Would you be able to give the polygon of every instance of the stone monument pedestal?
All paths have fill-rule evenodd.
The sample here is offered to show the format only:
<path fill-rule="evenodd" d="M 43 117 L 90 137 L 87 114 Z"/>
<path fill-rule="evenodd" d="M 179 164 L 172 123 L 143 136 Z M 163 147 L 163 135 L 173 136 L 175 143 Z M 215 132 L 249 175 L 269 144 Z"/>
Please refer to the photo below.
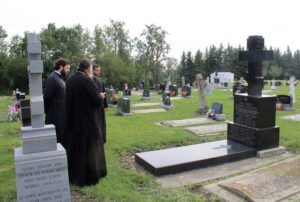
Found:
<path fill-rule="evenodd" d="M 195 113 L 197 114 L 195 115 L 206 115 L 206 114 L 209 110 L 209 108 L 198 108 Z"/>
<path fill-rule="evenodd" d="M 57 150 L 36 153 L 26 154 L 23 153 L 23 148 L 15 148 L 15 168 L 16 172 L 17 194 L 17 201 L 71 201 L 70 195 L 68 175 L 68 170 L 67 159 L 65 149 L 60 145 L 62 144 L 57 144 Z"/>

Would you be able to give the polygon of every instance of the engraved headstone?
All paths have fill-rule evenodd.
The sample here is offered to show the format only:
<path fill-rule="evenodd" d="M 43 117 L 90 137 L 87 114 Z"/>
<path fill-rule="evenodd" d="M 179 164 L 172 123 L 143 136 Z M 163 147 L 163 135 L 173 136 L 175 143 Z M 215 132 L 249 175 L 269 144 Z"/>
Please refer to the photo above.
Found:
<path fill-rule="evenodd" d="M 59 143 L 57 145 L 55 129 L 54 125 L 44 125 L 44 107 L 42 89 L 42 80 L 43 64 L 41 60 L 41 47 L 40 36 L 35 34 L 28 34 L 27 37 L 28 62 L 29 84 L 31 108 L 31 118 L 32 126 L 23 127 L 21 128 L 22 140 L 22 148 L 15 148 L 15 168 L 16 174 L 17 196 L 17 201 L 71 201 L 69 185 L 67 159 L 65 150 Z"/>
<path fill-rule="evenodd" d="M 169 109 L 170 110 L 174 109 L 174 105 L 172 105 L 171 100 L 169 94 L 170 93 L 166 93 L 164 98 L 163 99 L 163 108 L 165 109 Z"/>
<path fill-rule="evenodd" d="M 191 87 L 189 86 L 184 86 L 182 89 L 182 96 L 186 98 L 192 98 L 191 91 Z"/>
<path fill-rule="evenodd" d="M 290 111 L 294 111 L 295 109 L 293 107 L 293 98 L 291 96 L 287 95 L 277 95 L 277 104 L 281 104 L 281 109 L 283 110 Z"/>
<path fill-rule="evenodd" d="M 132 115 L 130 111 L 130 100 L 127 98 L 122 98 L 118 100 L 118 105 L 117 103 L 118 107 L 117 105 L 118 114 L 121 114 L 123 116 L 128 116 Z"/>
<path fill-rule="evenodd" d="M 260 36 L 250 36 L 247 41 L 247 45 L 248 51 L 240 51 L 239 56 L 239 60 L 248 60 L 248 74 L 246 79 L 248 83 L 248 94 L 234 94 L 234 123 L 228 123 L 228 132 L 227 136 L 228 140 L 234 141 L 254 148 L 258 150 L 262 150 L 277 147 L 279 146 L 279 127 L 275 127 L 276 113 L 276 96 L 272 95 L 262 95 L 263 82 L 262 71 L 262 60 L 271 60 L 273 57 L 273 52 L 263 50 L 264 46 L 264 39 Z"/>
<path fill-rule="evenodd" d="M 127 98 L 132 97 L 131 94 L 131 90 L 125 89 L 123 91 L 123 98 Z"/>
<path fill-rule="evenodd" d="M 169 87 L 169 91 L 171 96 L 177 96 L 178 94 L 178 86 L 176 85 L 170 85 Z"/>
<path fill-rule="evenodd" d="M 207 84 L 205 80 L 204 80 L 202 75 L 201 74 L 197 74 L 196 77 L 198 87 L 199 103 L 199 107 L 196 111 L 196 115 L 205 115 L 208 111 L 207 103 L 205 93 L 206 86 Z"/>
<path fill-rule="evenodd" d="M 150 90 L 149 89 L 145 89 L 143 92 L 141 99 L 144 100 L 151 100 L 150 94 Z"/>

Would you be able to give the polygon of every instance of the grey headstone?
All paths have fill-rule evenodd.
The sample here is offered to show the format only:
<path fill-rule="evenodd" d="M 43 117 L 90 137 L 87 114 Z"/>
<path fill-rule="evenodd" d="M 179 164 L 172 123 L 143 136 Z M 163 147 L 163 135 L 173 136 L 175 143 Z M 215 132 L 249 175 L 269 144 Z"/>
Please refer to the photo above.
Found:
<path fill-rule="evenodd" d="M 66 154 L 64 148 L 58 143 L 58 149 L 54 151 L 39 153 L 27 154 L 23 154 L 22 148 L 15 148 L 15 165 L 16 173 L 17 195 L 17 201 L 71 201 L 70 194 L 69 184 L 68 179 L 68 168 Z"/>
<path fill-rule="evenodd" d="M 218 102 L 214 102 L 212 106 L 212 108 L 216 114 L 222 114 L 223 112 L 223 104 Z"/>
<path fill-rule="evenodd" d="M 65 149 L 59 144 L 57 144 L 56 134 L 54 125 L 44 125 L 44 106 L 42 90 L 42 77 L 43 67 L 41 59 L 41 44 L 39 35 L 32 34 L 28 34 L 27 37 L 28 63 L 30 99 L 31 113 L 31 118 L 32 126 L 22 127 L 21 129 L 22 141 L 22 148 L 15 148 L 15 167 L 16 175 L 17 195 L 18 201 L 71 201 L 69 185 L 67 159 Z"/>

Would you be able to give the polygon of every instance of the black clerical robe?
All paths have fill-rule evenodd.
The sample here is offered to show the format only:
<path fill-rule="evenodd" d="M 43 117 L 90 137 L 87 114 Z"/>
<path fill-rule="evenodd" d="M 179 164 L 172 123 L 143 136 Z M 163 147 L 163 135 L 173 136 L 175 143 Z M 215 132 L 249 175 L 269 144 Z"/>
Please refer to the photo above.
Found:
<path fill-rule="evenodd" d="M 106 97 L 105 96 L 105 100 L 104 98 L 101 103 L 101 107 L 98 110 L 99 122 L 103 137 L 104 144 L 106 141 L 106 125 L 105 108 L 109 107 L 108 106 L 108 105 Z M 101 79 L 95 76 L 93 77 L 94 81 L 94 82 L 99 93 L 101 93 L 105 92 L 105 88 L 103 83 Z"/>
<path fill-rule="evenodd" d="M 54 124 L 56 130 L 57 142 L 62 143 L 63 139 L 64 122 L 65 118 L 65 83 L 61 77 L 57 72 L 54 72 L 50 74 L 50 75 L 47 79 L 45 84 L 44 95 L 44 107 L 46 115 L 45 123 L 48 124 Z"/>
<path fill-rule="evenodd" d="M 97 91 L 97 90 L 92 79 L 87 76 L 84 72 L 78 71 L 67 80 L 66 85 L 66 117 L 65 140 L 64 145 L 67 151 L 70 183 L 80 186 L 97 184 L 100 178 L 107 175 L 103 138 L 100 127 L 97 113 L 101 105 L 102 99 Z"/>

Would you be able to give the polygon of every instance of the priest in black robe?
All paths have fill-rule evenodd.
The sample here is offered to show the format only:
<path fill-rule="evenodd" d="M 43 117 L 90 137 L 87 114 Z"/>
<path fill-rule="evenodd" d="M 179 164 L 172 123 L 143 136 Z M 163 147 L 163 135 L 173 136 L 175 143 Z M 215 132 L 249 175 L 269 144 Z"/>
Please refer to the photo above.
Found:
<path fill-rule="evenodd" d="M 66 117 L 65 140 L 64 145 L 67 151 L 69 174 L 70 183 L 81 187 L 87 185 L 93 185 L 98 183 L 99 179 L 107 175 L 106 162 L 105 158 L 103 136 L 101 133 L 101 128 L 99 122 L 98 111 L 104 98 L 102 94 L 98 93 L 93 81 L 92 68 L 91 62 L 87 59 L 82 59 L 79 64 L 78 71 L 69 78 L 66 83 Z"/>
<path fill-rule="evenodd" d="M 101 106 L 98 111 L 99 118 L 99 122 L 101 127 L 104 143 L 106 142 L 106 122 L 105 111 L 108 111 L 109 109 L 106 97 L 106 94 L 104 85 L 103 81 L 99 78 L 100 72 L 100 65 L 96 64 L 93 64 L 93 76 L 94 82 L 99 93 L 104 93 L 105 95 L 105 99 L 104 97 L 102 104 L 101 102 Z"/>
<path fill-rule="evenodd" d="M 54 70 L 47 79 L 45 83 L 44 96 L 44 106 L 46 115 L 45 122 L 47 124 L 53 124 L 55 125 L 57 140 L 58 144 L 63 142 L 63 138 L 65 114 L 65 84 L 64 79 L 70 70 L 70 63 L 67 59 L 61 58 L 56 60 L 54 66 Z"/>

